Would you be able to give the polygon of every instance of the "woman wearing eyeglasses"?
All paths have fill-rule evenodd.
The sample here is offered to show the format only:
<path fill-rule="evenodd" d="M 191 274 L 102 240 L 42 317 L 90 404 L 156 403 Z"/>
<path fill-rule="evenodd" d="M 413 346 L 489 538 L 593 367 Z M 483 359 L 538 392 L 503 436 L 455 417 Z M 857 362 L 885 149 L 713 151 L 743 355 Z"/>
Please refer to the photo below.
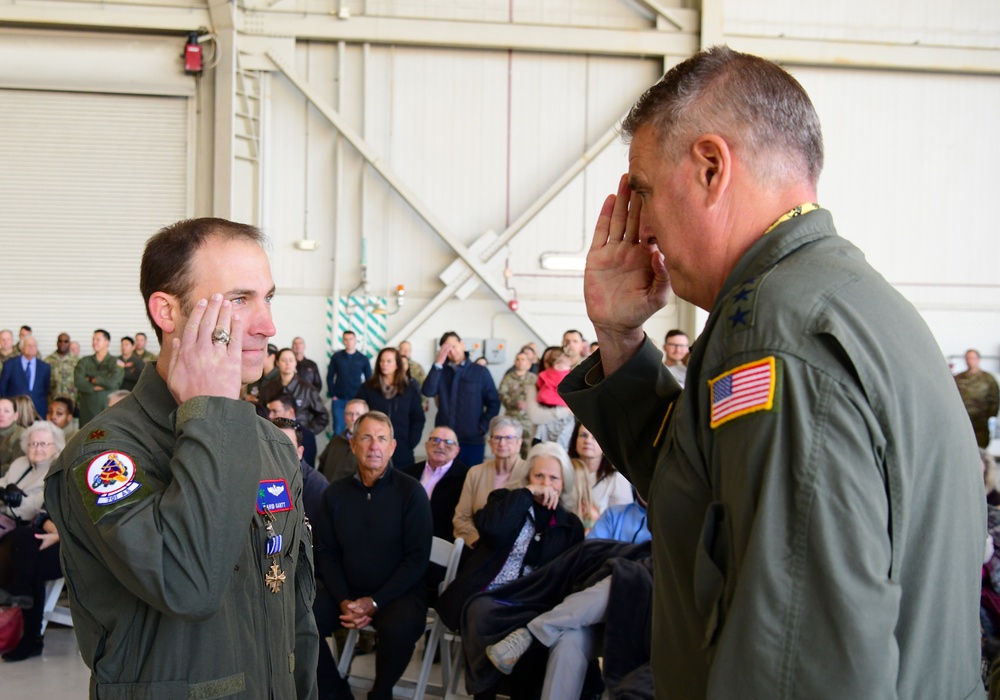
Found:
<path fill-rule="evenodd" d="M 15 459 L 4 477 L 0 478 L 0 513 L 22 524 L 30 523 L 42 508 L 44 496 L 44 480 L 51 463 L 65 445 L 65 440 L 62 430 L 48 421 L 38 421 L 26 428 L 20 435 L 20 446 L 25 456 Z"/>
<path fill-rule="evenodd" d="M 11 530 L 4 530 L 2 551 L 6 553 L 9 562 L 0 562 L 0 571 L 9 572 L 9 576 L 0 582 L 0 604 L 21 603 L 24 622 L 23 636 L 16 648 L 2 655 L 5 661 L 17 661 L 40 655 L 43 647 L 41 628 L 46 581 L 60 577 L 58 541 L 59 537 L 54 525 L 43 512 L 44 479 L 52 462 L 65 446 L 64 432 L 50 421 L 38 421 L 27 427 L 21 435 L 21 447 L 26 455 L 15 460 L 5 476 L 0 479 L 0 513 L 17 525 Z"/>
<path fill-rule="evenodd" d="M 468 472 L 453 520 L 455 538 L 462 537 L 468 547 L 474 548 L 479 540 L 479 533 L 473 522 L 473 515 L 485 506 L 490 493 L 496 489 L 505 488 L 513 472 L 521 468 L 524 463 L 520 456 L 523 428 L 519 422 L 508 415 L 494 417 L 489 424 L 489 444 L 494 457 L 472 468 Z"/>

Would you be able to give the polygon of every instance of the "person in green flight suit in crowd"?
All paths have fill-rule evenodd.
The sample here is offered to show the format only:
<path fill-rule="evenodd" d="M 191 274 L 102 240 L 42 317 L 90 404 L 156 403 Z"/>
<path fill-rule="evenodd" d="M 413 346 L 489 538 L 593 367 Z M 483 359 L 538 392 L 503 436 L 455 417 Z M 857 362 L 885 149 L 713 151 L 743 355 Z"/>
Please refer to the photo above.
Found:
<path fill-rule="evenodd" d="M 107 407 L 109 394 L 120 388 L 124 378 L 124 369 L 118 365 L 117 358 L 109 353 L 110 335 L 107 330 L 97 329 L 94 333 L 92 343 L 94 355 L 81 358 L 74 369 L 74 378 L 79 397 L 79 422 L 81 428 Z"/>

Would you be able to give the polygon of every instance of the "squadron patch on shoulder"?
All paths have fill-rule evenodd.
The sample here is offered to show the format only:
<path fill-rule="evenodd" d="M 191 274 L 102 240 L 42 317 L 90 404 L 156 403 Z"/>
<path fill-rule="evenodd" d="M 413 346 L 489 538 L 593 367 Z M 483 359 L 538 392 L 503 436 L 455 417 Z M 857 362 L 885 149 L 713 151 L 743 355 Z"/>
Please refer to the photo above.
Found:
<path fill-rule="evenodd" d="M 711 412 L 710 427 L 714 429 L 731 420 L 754 412 L 774 409 L 775 391 L 777 376 L 777 361 L 775 357 L 770 356 L 759 360 L 742 365 L 728 371 L 709 381 L 709 388 L 711 403 Z"/>
<path fill-rule="evenodd" d="M 74 468 L 74 472 L 84 504 L 94 522 L 128 502 L 142 486 L 141 474 L 132 457 L 118 451 L 106 451 Z"/>
<path fill-rule="evenodd" d="M 263 515 L 265 506 L 272 513 L 293 510 L 288 484 L 285 479 L 261 480 L 257 497 L 257 512 Z"/>

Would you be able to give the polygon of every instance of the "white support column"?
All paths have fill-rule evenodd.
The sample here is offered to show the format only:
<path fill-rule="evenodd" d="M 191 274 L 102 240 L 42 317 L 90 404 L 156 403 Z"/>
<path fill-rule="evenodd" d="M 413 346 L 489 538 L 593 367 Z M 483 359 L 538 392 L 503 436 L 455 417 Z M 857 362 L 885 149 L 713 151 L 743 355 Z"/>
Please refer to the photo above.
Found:
<path fill-rule="evenodd" d="M 231 218 L 233 214 L 234 150 L 236 109 L 237 33 L 235 27 L 234 4 L 226 0 L 212 0 L 209 5 L 217 44 L 218 58 L 214 71 L 215 79 L 215 109 L 213 203 L 213 215 L 222 218 Z"/>

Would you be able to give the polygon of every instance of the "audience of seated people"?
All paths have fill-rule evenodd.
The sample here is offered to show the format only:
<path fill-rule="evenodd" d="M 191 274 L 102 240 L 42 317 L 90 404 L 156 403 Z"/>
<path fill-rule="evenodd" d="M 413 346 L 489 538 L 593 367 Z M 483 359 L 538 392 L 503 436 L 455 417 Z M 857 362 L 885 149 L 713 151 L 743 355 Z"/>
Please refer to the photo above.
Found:
<path fill-rule="evenodd" d="M 327 639 L 336 627 L 374 627 L 378 633 L 375 697 L 387 697 L 408 662 L 423 626 L 425 604 L 431 603 L 444 569 L 428 570 L 430 534 L 449 540 L 462 536 L 468 548 L 458 578 L 438 604 L 449 626 L 459 628 L 463 602 L 482 589 L 493 590 L 542 566 L 584 537 L 583 520 L 592 537 L 621 535 L 641 520 L 642 506 L 622 496 L 618 475 L 587 432 L 577 425 L 569 442 L 575 464 L 556 442 L 540 442 L 529 452 L 522 439 L 537 428 L 516 418 L 530 415 L 552 426 L 576 423 L 557 395 L 558 382 L 578 353 L 575 345 L 549 348 L 544 357 L 549 372 L 543 386 L 530 371 L 534 346 L 522 347 L 512 372 L 530 395 L 505 402 L 506 415 L 491 416 L 496 389 L 488 369 L 476 373 L 475 394 L 452 403 L 453 420 L 470 425 L 488 418 L 486 459 L 470 469 L 459 457 L 460 439 L 451 425 L 438 423 L 424 444 L 426 460 L 412 464 L 427 408 L 409 371 L 416 364 L 391 347 L 380 350 L 371 380 L 361 384 L 355 398 L 337 396 L 344 410 L 344 430 L 329 439 L 315 469 L 302 460 L 303 444 L 326 427 L 330 415 L 315 389 L 296 369 L 305 341 L 295 339 L 300 347 L 273 352 L 271 372 L 246 397 L 287 435 L 301 462 L 304 483 L 303 506 L 315 528 L 316 568 L 320 589 L 314 611 L 324 640 L 319 675 L 324 697 L 336 696 L 347 689 L 334 668 Z M 22 533 L 8 541 L 31 544 L 20 579 L 10 582 L 10 592 L 36 597 L 45 580 L 59 576 L 57 535 L 43 514 L 33 523 L 21 522 Z M 29 398 L 20 396 L 0 400 L 0 462 L 18 459 L 24 429 L 39 420 Z M 469 371 L 469 357 L 456 334 L 447 333 L 442 340 L 437 382 L 437 396 L 454 381 L 460 393 L 468 388 L 458 380 Z M 51 397 L 48 423 L 40 423 L 60 433 L 59 448 L 74 433 L 74 402 L 66 396 Z M 41 644 L 33 618 L 18 656 L 40 654 Z M 122 365 L 143 363 L 132 343 L 123 343 Z M 98 385 L 112 403 L 127 394 Z M 100 331 L 94 350 L 106 350 L 107 337 Z M 357 420 L 367 414 L 362 436 L 355 431 Z M 541 687 L 541 670 L 525 682 Z M 636 543 L 649 537 L 634 532 Z"/>
<path fill-rule="evenodd" d="M 59 560 L 58 534 L 54 525 L 44 512 L 44 479 L 52 462 L 65 446 L 63 430 L 49 421 L 37 421 L 24 429 L 19 438 L 24 455 L 14 460 L 6 474 L 0 480 L 0 590 L 0 605 L 15 604 L 21 606 L 24 625 L 21 639 L 17 646 L 2 655 L 5 662 L 19 661 L 42 654 L 44 644 L 41 630 L 45 590 L 45 581 L 61 577 Z"/>

